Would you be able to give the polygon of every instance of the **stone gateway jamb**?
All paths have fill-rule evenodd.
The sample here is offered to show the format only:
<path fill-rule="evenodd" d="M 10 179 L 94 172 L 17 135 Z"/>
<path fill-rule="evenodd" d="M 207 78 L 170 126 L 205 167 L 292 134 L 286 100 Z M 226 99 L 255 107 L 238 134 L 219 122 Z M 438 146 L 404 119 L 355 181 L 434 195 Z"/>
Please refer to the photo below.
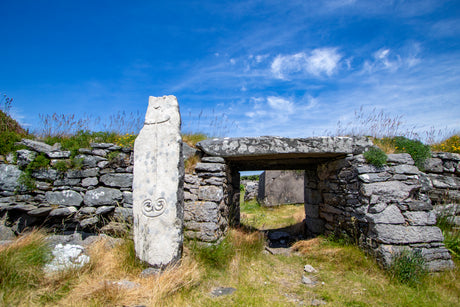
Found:
<path fill-rule="evenodd" d="M 144 126 L 136 139 L 134 147 L 133 207 L 134 231 L 134 239 L 136 255 L 142 260 L 155 267 L 164 267 L 179 260 L 182 254 L 183 238 L 183 219 L 184 203 L 183 192 L 184 170 L 182 154 L 182 145 L 180 131 L 181 122 L 178 103 L 176 97 L 172 96 L 149 97 L 149 103 L 145 118 Z"/>

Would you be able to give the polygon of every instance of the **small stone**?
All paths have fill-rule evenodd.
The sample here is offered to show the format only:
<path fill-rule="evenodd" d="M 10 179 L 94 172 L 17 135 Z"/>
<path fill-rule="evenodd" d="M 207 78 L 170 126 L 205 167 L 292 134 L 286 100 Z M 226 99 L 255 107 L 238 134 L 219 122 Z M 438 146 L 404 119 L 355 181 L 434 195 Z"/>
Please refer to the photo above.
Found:
<path fill-rule="evenodd" d="M 83 229 L 84 228 L 90 227 L 95 225 L 99 222 L 99 218 L 96 216 L 94 217 L 87 218 L 81 221 L 80 220 L 80 225 Z"/>
<path fill-rule="evenodd" d="M 159 268 L 155 268 L 152 267 L 145 269 L 140 273 L 140 277 L 145 278 L 152 276 L 153 276 L 157 275 L 161 273 L 161 270 Z"/>
<path fill-rule="evenodd" d="M 95 213 L 97 215 L 101 215 L 111 212 L 116 207 L 114 206 L 102 206 L 98 207 Z"/>
<path fill-rule="evenodd" d="M 306 285 L 310 287 L 314 287 L 318 282 L 307 276 L 303 275 L 302 278 L 301 282 Z"/>
<path fill-rule="evenodd" d="M 98 180 L 97 177 L 87 177 L 89 178 L 84 178 L 81 183 L 81 184 L 83 187 L 96 186 L 98 184 Z"/>
<path fill-rule="evenodd" d="M 304 266 L 304 271 L 310 273 L 316 273 L 318 272 L 315 268 L 310 265 L 308 265 L 308 264 Z"/>
<path fill-rule="evenodd" d="M 236 288 L 228 287 L 220 287 L 213 289 L 211 292 L 211 296 L 216 297 L 224 296 L 225 295 L 229 295 L 236 291 Z"/>

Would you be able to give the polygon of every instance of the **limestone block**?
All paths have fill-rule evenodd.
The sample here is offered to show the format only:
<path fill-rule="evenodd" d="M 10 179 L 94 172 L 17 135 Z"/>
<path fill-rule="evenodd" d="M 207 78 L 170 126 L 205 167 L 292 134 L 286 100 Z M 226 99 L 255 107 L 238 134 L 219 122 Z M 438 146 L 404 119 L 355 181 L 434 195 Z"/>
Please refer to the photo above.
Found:
<path fill-rule="evenodd" d="M 107 186 L 114 187 L 132 187 L 133 175 L 128 173 L 109 173 L 104 175 L 100 177 L 100 179 L 103 184 Z"/>
<path fill-rule="evenodd" d="M 95 212 L 96 215 L 101 215 L 106 214 L 114 210 L 115 206 L 101 206 L 97 208 Z"/>
<path fill-rule="evenodd" d="M 17 182 L 22 172 L 16 165 L 2 164 L 0 164 L 0 190 L 3 191 L 9 191 L 14 192 L 17 186 Z"/>
<path fill-rule="evenodd" d="M 412 165 L 396 165 L 392 167 L 391 166 L 391 170 L 398 174 L 419 174 L 420 172 L 418 168 L 416 166 Z"/>
<path fill-rule="evenodd" d="M 17 155 L 17 166 L 23 169 L 30 163 L 34 160 L 37 155 L 37 153 L 36 152 L 24 149 L 20 150 L 18 150 L 16 151 Z"/>
<path fill-rule="evenodd" d="M 381 182 L 386 181 L 392 177 L 393 176 L 386 172 L 377 172 L 379 173 L 374 173 L 362 174 L 358 176 L 360 180 L 366 183 L 368 183 Z"/>
<path fill-rule="evenodd" d="M 34 171 L 33 171 L 31 176 L 37 179 L 42 180 L 56 180 L 58 177 L 58 171 L 54 169 L 39 169 Z"/>
<path fill-rule="evenodd" d="M 405 164 L 408 165 L 414 165 L 414 162 L 410 154 L 406 153 L 403 153 L 399 154 L 388 154 L 387 157 L 387 163 Z"/>
<path fill-rule="evenodd" d="M 97 177 L 87 177 L 89 178 L 84 178 L 81 183 L 82 186 L 85 187 L 96 186 L 98 184 L 98 180 Z"/>
<path fill-rule="evenodd" d="M 200 160 L 203 162 L 218 163 L 225 163 L 225 159 L 220 157 L 214 157 L 210 156 L 212 157 L 204 157 Z"/>
<path fill-rule="evenodd" d="M 404 215 L 410 226 L 411 225 L 420 226 L 428 226 L 435 225 L 436 223 L 436 215 L 434 212 L 430 211 L 429 212 L 423 211 L 408 211 L 404 213 Z"/>
<path fill-rule="evenodd" d="M 387 182 L 381 182 L 365 184 L 362 185 L 362 191 L 364 195 L 369 197 L 374 196 L 378 196 L 373 198 L 374 201 L 379 201 L 380 198 L 384 199 L 389 202 L 392 201 L 401 201 L 407 199 L 412 191 L 418 187 L 415 185 L 410 186 L 402 182 L 398 181 L 389 181 Z"/>
<path fill-rule="evenodd" d="M 58 208 L 53 210 L 49 213 L 49 217 L 66 217 L 72 214 L 77 212 L 77 209 L 74 207 L 67 207 L 63 208 Z"/>
<path fill-rule="evenodd" d="M 208 201 L 220 202 L 223 198 L 223 191 L 222 187 L 214 186 L 200 186 L 198 194 L 198 198 L 201 200 Z"/>
<path fill-rule="evenodd" d="M 180 115 L 177 99 L 173 96 L 165 96 L 163 97 L 150 97 L 144 125 L 135 142 L 134 149 L 133 207 L 134 227 L 134 238 L 136 254 L 140 259 L 155 267 L 163 267 L 180 259 L 182 251 L 183 239 L 183 217 L 184 213 L 183 194 L 184 169 L 181 150 L 182 146 L 180 131 Z"/>
<path fill-rule="evenodd" d="M 201 163 L 201 162 L 196 164 L 195 169 L 196 171 L 211 172 L 221 172 L 225 171 L 225 164 L 217 163 Z"/>
<path fill-rule="evenodd" d="M 52 209 L 51 207 L 40 207 L 42 208 L 38 208 L 28 211 L 27 215 L 28 214 L 32 216 L 47 216 Z"/>
<path fill-rule="evenodd" d="M 35 151 L 42 153 L 48 153 L 50 152 L 59 150 L 61 146 L 58 142 L 52 146 L 47 144 L 43 142 L 33 140 L 29 139 L 22 139 L 19 143 L 19 144 L 24 145 L 34 150 Z"/>
<path fill-rule="evenodd" d="M 45 193 L 46 200 L 49 204 L 53 205 L 72 206 L 79 207 L 83 201 L 83 200 L 82 196 L 78 193 L 72 190 L 65 190 L 63 191 L 49 191 Z"/>
<path fill-rule="evenodd" d="M 88 168 L 96 167 L 99 161 L 104 161 L 107 159 L 98 156 L 88 155 L 81 154 L 83 155 L 78 155 L 74 158 L 77 159 L 82 159 L 84 168 L 85 167 L 90 167 Z"/>
<path fill-rule="evenodd" d="M 405 226 L 401 225 L 381 224 L 371 224 L 371 229 L 375 236 L 375 239 L 380 242 L 386 244 L 405 244 L 418 243 L 441 242 L 444 240 L 441 230 L 437 227 L 431 226 Z"/>
<path fill-rule="evenodd" d="M 133 201 L 133 196 L 131 191 L 124 191 L 122 192 L 123 196 L 123 203 L 126 208 L 126 205 L 131 205 L 132 207 Z"/>
<path fill-rule="evenodd" d="M 69 151 L 54 151 L 46 153 L 47 156 L 52 159 L 65 159 L 70 157 L 71 156 L 71 152 Z"/>
<path fill-rule="evenodd" d="M 428 172 L 438 173 L 442 173 L 443 169 L 442 160 L 438 158 L 428 158 L 430 159 L 426 159 L 424 163 L 424 169 Z"/>
<path fill-rule="evenodd" d="M 218 205 L 213 202 L 201 202 L 195 201 L 197 202 L 189 202 L 185 203 L 184 210 L 184 220 L 188 221 L 203 222 L 213 222 L 217 223 L 218 219 Z"/>
<path fill-rule="evenodd" d="M 84 228 L 82 229 L 87 228 L 95 225 L 99 222 L 99 218 L 96 216 L 92 217 L 91 217 L 81 220 L 80 223 L 80 227 Z"/>
<path fill-rule="evenodd" d="M 90 190 L 85 193 L 84 200 L 85 205 L 90 206 L 95 206 L 112 205 L 117 204 L 117 202 L 121 201 L 122 197 L 122 193 L 117 189 L 108 188 L 104 187 L 100 187 L 94 190 Z"/>
<path fill-rule="evenodd" d="M 404 224 L 405 222 L 404 216 L 402 215 L 400 211 L 396 205 L 391 205 L 385 208 L 386 209 L 378 213 L 374 214 L 370 213 L 366 214 L 366 217 L 369 222 L 377 224 L 377 223 L 382 224 Z"/>

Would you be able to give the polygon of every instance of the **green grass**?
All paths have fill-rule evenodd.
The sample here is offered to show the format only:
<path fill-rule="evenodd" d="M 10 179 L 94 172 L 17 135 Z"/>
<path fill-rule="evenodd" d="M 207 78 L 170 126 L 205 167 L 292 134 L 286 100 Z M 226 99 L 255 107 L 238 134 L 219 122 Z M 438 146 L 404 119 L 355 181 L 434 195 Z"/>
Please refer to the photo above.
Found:
<path fill-rule="evenodd" d="M 379 148 L 372 148 L 368 150 L 368 151 L 364 153 L 364 157 L 368 163 L 369 163 L 377 167 L 382 167 L 385 163 L 386 165 L 387 158 L 388 158 L 384 151 Z"/>
<path fill-rule="evenodd" d="M 274 207 L 263 207 L 255 200 L 244 202 L 242 197 L 240 202 L 241 218 L 241 224 L 258 229 L 267 229 L 280 228 L 296 224 L 304 218 L 304 204 L 285 205 Z"/>
<path fill-rule="evenodd" d="M 33 233 L 19 240 L 14 244 L 0 249 L 0 301 L 3 306 L 13 306 L 18 302 L 22 301 L 24 294 L 27 298 L 29 291 L 40 287 L 40 283 L 44 275 L 42 268 L 51 258 L 51 253 L 44 240 L 44 236 L 39 233 Z"/>

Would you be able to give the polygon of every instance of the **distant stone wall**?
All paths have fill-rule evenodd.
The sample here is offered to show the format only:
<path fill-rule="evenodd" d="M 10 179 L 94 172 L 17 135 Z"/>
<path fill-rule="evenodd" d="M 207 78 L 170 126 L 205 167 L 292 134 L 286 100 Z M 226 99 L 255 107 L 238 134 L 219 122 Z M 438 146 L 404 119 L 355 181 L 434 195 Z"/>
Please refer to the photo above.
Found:
<path fill-rule="evenodd" d="M 286 204 L 300 204 L 304 203 L 304 170 L 269 170 L 263 172 L 259 177 L 258 201 L 264 206 L 268 207 Z"/>

